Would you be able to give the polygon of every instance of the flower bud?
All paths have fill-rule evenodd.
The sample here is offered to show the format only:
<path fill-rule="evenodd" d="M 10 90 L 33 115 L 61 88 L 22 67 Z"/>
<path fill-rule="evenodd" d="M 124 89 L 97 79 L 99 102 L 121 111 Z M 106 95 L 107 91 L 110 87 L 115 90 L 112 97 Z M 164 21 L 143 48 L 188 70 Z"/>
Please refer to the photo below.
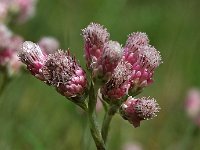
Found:
<path fill-rule="evenodd" d="M 133 33 L 129 35 L 124 48 L 124 59 L 130 63 L 133 64 L 137 61 L 138 53 L 136 52 L 140 51 L 140 47 L 145 46 L 147 46 L 149 42 L 149 40 L 146 34 L 141 32 L 138 32 L 134 33 L 133 31 Z"/>
<path fill-rule="evenodd" d="M 55 87 L 56 87 L 57 91 L 63 95 L 67 97 L 72 97 L 81 96 L 85 91 L 87 86 L 87 82 L 86 75 L 84 71 L 78 64 L 75 59 L 76 58 L 72 58 L 69 54 L 69 52 L 64 52 L 59 50 L 59 51 L 53 54 L 49 54 L 47 58 L 46 62 L 42 69 L 42 73 L 45 81 L 46 81 L 46 83 Z"/>
<path fill-rule="evenodd" d="M 38 44 L 43 51 L 45 51 L 46 54 L 51 54 L 57 51 L 59 47 L 59 42 L 57 41 L 58 40 L 52 37 L 44 37 L 42 38 L 41 38 L 39 42 L 38 43 Z"/>
<path fill-rule="evenodd" d="M 101 92 L 104 98 L 106 98 L 112 101 L 115 100 L 120 99 L 124 96 L 128 94 L 128 92 L 130 85 L 128 81 L 129 81 L 131 70 L 131 65 L 129 63 L 121 61 L 118 65 L 114 70 L 111 77 L 105 85 L 101 88 Z"/>
<path fill-rule="evenodd" d="M 127 120 L 135 127 L 141 126 L 140 125 L 140 121 L 145 120 L 151 119 L 157 116 L 156 113 L 159 112 L 160 108 L 158 104 L 155 99 L 151 98 L 153 99 L 145 98 L 145 97 L 138 99 L 136 99 L 130 96 L 125 102 L 121 105 L 120 112 L 123 118 Z"/>
<path fill-rule="evenodd" d="M 41 72 L 41 68 L 44 66 L 45 62 L 45 61 L 47 57 L 42 51 L 38 45 L 30 41 L 27 41 L 22 44 L 21 51 L 19 53 L 19 57 L 22 62 L 27 65 L 27 69 L 35 76 L 40 79 L 43 80 L 42 77 L 43 79 Z"/>
<path fill-rule="evenodd" d="M 105 28 L 99 24 L 94 23 L 90 23 L 87 28 L 83 29 L 82 32 L 83 37 L 84 41 L 85 57 L 87 63 L 87 67 L 92 70 L 97 68 L 96 64 L 97 66 L 98 61 L 101 57 L 103 52 L 103 48 L 105 43 L 108 42 L 109 38 L 109 34 Z"/>
<path fill-rule="evenodd" d="M 161 61 L 161 57 L 159 52 L 153 47 L 146 46 L 142 48 L 142 49 L 139 53 L 137 62 L 134 64 L 133 65 L 133 72 L 132 72 L 130 80 L 131 84 L 131 89 L 133 89 L 133 91 L 138 91 L 136 90 L 141 89 L 153 83 L 153 79 L 154 69 L 158 67 L 160 65 Z"/>
<path fill-rule="evenodd" d="M 122 57 L 123 53 L 121 46 L 118 42 L 114 41 L 110 41 L 106 43 L 105 44 L 103 48 L 103 53 L 99 67 L 100 65 L 102 69 L 102 75 L 107 78 L 110 77 L 112 73 L 118 64 Z"/>

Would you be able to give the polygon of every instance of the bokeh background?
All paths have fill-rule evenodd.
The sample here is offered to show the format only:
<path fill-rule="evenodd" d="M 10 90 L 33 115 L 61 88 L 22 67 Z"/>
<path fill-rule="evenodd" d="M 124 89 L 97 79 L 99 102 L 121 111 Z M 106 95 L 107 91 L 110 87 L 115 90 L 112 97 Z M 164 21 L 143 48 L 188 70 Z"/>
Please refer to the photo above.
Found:
<path fill-rule="evenodd" d="M 200 4 L 199 0 L 138 0 L 39 0 L 37 6 L 37 11 L 35 17 L 27 23 L 22 25 L 16 25 L 12 24 L 11 29 L 16 33 L 20 34 L 27 40 L 37 41 L 43 36 L 48 35 L 56 37 L 60 41 L 62 49 L 70 48 L 72 52 L 85 68 L 85 62 L 83 56 L 83 41 L 80 34 L 82 29 L 87 26 L 90 22 L 96 22 L 102 24 L 107 28 L 111 35 L 111 40 L 116 40 L 124 44 L 129 33 L 139 31 L 145 32 L 149 35 L 150 43 L 156 47 L 161 53 L 164 63 L 156 70 L 155 77 L 155 83 L 149 87 L 145 89 L 141 95 L 155 97 L 162 108 L 157 118 L 149 121 L 143 121 L 140 128 L 135 128 L 118 115 L 115 116 L 110 128 L 110 134 L 108 140 L 108 150 L 121 150 L 124 144 L 128 142 L 137 142 L 141 144 L 144 150 L 199 150 L 200 144 L 200 135 L 194 130 L 195 126 L 192 121 L 188 118 L 184 109 L 184 103 L 187 90 L 193 87 L 200 87 L 200 12 L 199 8 Z M 22 74 L 13 80 L 9 84 L 0 98 L 0 150 L 83 150 L 95 150 L 94 143 L 90 136 L 86 117 L 70 102 L 60 95 L 52 88 L 42 83 L 29 74 Z M 100 121 L 104 112 L 102 111 L 98 116 Z M 87 142 L 87 148 L 82 144 Z"/>

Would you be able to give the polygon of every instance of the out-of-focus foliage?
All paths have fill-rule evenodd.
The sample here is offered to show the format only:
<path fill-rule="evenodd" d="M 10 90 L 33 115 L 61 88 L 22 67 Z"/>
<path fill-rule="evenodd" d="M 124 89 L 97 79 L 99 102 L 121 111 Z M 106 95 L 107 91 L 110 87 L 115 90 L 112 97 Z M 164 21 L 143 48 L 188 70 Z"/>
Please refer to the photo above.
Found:
<path fill-rule="evenodd" d="M 37 9 L 36 16 L 26 24 L 22 25 L 11 24 L 11 29 L 20 34 L 27 40 L 37 41 L 44 35 L 50 35 L 57 38 L 61 44 L 61 48 L 65 49 L 70 48 L 72 52 L 85 68 L 85 62 L 83 58 L 83 41 L 80 35 L 81 29 L 87 26 L 91 22 L 97 22 L 106 26 L 111 34 L 112 40 L 118 40 L 122 45 L 126 40 L 129 33 L 136 31 L 140 31 L 145 32 L 149 35 L 151 44 L 155 46 L 161 53 L 164 62 L 155 73 L 155 83 L 145 90 L 143 94 L 156 98 L 162 108 L 157 118 L 153 120 L 142 122 L 141 127 L 135 129 L 127 122 L 116 115 L 111 125 L 108 141 L 108 148 L 111 150 L 120 150 L 127 141 L 136 141 L 140 143 L 145 150 L 181 150 L 185 149 L 198 150 L 200 146 L 200 133 L 194 132 L 195 125 L 190 120 L 187 116 L 184 109 L 184 103 L 186 92 L 190 87 L 200 87 L 200 52 L 199 48 L 200 36 L 200 19 L 199 0 L 170 0 L 166 1 L 156 0 L 94 0 L 40 0 L 37 5 Z M 81 149 L 94 150 L 94 144 L 89 134 L 86 117 L 78 111 L 75 106 L 57 93 L 54 89 L 43 84 L 29 74 L 23 74 L 11 81 L 0 98 L 0 149 L 5 150 L 62 150 L 66 149 L 75 150 Z M 88 148 L 83 146 L 84 142 L 87 143 Z M 98 117 L 103 117 L 101 112 Z"/>

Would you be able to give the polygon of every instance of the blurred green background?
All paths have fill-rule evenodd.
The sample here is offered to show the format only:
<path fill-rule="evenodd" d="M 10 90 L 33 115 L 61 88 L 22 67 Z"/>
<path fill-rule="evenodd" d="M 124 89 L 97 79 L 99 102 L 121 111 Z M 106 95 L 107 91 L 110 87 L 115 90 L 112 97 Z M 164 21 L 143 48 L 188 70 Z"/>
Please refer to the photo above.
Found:
<path fill-rule="evenodd" d="M 157 118 L 149 121 L 143 121 L 140 128 L 134 128 L 128 122 L 123 120 L 119 115 L 115 116 L 111 125 L 108 141 L 108 150 L 121 150 L 125 142 L 139 142 L 145 150 L 181 150 L 186 149 L 195 150 L 199 150 L 200 144 L 200 135 L 191 135 L 195 126 L 186 115 L 184 108 L 184 102 L 187 90 L 193 87 L 200 87 L 200 52 L 199 48 L 200 40 L 200 12 L 199 8 L 200 4 L 200 0 L 170 0 L 166 1 L 156 0 L 50 0 L 39 0 L 35 17 L 27 23 L 23 25 L 12 25 L 11 29 L 16 33 L 20 34 L 27 40 L 38 41 L 42 36 L 49 35 L 56 37 L 60 41 L 62 49 L 70 48 L 72 52 L 79 59 L 81 64 L 85 67 L 85 62 L 83 58 L 83 41 L 80 35 L 82 29 L 86 27 L 90 22 L 96 22 L 102 24 L 107 28 L 111 35 L 111 40 L 116 40 L 124 44 L 129 33 L 139 31 L 146 32 L 149 36 L 150 40 L 150 44 L 154 45 L 161 53 L 164 62 L 155 73 L 155 83 L 151 86 L 145 89 L 141 95 L 155 97 L 162 108 Z M 83 150 L 83 141 L 88 143 L 85 149 L 90 150 L 94 150 L 94 143 L 90 136 L 86 118 L 73 104 L 60 95 L 52 88 L 42 83 L 29 74 L 23 74 L 16 78 L 7 86 L 5 91 L 0 98 L 0 150 Z M 100 121 L 103 114 L 103 110 L 99 115 Z"/>

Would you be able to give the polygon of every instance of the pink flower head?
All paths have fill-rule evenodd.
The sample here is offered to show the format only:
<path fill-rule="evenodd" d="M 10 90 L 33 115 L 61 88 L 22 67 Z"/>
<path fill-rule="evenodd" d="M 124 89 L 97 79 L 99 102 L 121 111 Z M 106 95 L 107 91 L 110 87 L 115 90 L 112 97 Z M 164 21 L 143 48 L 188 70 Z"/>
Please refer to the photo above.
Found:
<path fill-rule="evenodd" d="M 53 54 L 49 54 L 45 63 L 45 64 L 42 69 L 42 73 L 47 84 L 52 85 L 56 88 L 58 92 L 67 97 L 72 97 L 81 96 L 84 92 L 85 91 L 87 86 L 87 82 L 86 75 L 84 71 L 78 64 L 75 59 L 69 55 L 69 50 L 68 52 L 64 52 L 59 50 L 59 51 Z"/>
<path fill-rule="evenodd" d="M 84 41 L 85 56 L 87 63 L 87 67 L 92 70 L 98 68 L 97 63 L 98 65 L 98 61 L 101 57 L 103 52 L 103 48 L 105 43 L 108 42 L 109 38 L 109 34 L 105 28 L 99 24 L 94 23 L 90 23 L 87 28 L 83 29 L 82 32 L 83 37 Z"/>
<path fill-rule="evenodd" d="M 136 33 L 132 33 L 129 37 L 124 48 L 124 53 L 123 60 L 129 62 L 132 66 L 132 72 L 130 80 L 131 86 L 131 92 L 136 92 L 137 90 L 141 90 L 142 88 L 147 86 L 151 84 L 153 81 L 153 76 L 155 68 L 157 68 L 162 62 L 160 54 L 155 48 L 148 44 L 150 42 L 149 41 L 145 33 L 142 33 L 138 32 Z"/>
<path fill-rule="evenodd" d="M 129 82 L 128 82 L 130 77 L 131 69 L 131 65 L 129 63 L 121 61 L 118 65 L 114 70 L 111 77 L 106 84 L 102 87 L 101 92 L 103 96 L 103 97 L 107 98 L 111 100 L 121 99 L 124 96 L 128 94 L 128 90 L 130 86 Z"/>
<path fill-rule="evenodd" d="M 126 57 L 128 57 L 128 58 L 132 56 L 141 46 L 145 46 L 149 44 L 149 40 L 147 35 L 145 34 L 147 33 L 137 32 L 135 33 L 134 31 L 133 33 L 129 35 L 127 41 L 126 40 L 125 51 L 126 55 L 127 53 Z M 128 55 L 132 54 L 131 55 L 131 56 Z M 132 59 L 127 59 L 130 60 Z"/>
<path fill-rule="evenodd" d="M 57 41 L 58 40 L 52 37 L 44 37 L 40 39 L 38 43 L 38 45 L 39 45 L 42 50 L 43 48 L 43 52 L 44 50 L 47 54 L 51 54 L 55 52 L 59 49 L 59 42 Z"/>
<path fill-rule="evenodd" d="M 22 44 L 21 51 L 19 53 L 19 57 L 22 62 L 27 65 L 27 68 L 33 75 L 42 80 L 41 70 L 45 63 L 47 56 L 46 56 L 38 45 L 30 41 L 26 41 Z"/>
<path fill-rule="evenodd" d="M 185 105 L 186 111 L 188 115 L 196 124 L 200 126 L 200 90 L 198 89 L 192 89 L 190 91 L 189 89 L 186 99 L 186 101 Z"/>
<path fill-rule="evenodd" d="M 159 112 L 160 108 L 158 104 L 155 99 L 151 98 L 153 99 L 145 98 L 145 97 L 138 99 L 136 99 L 130 96 L 125 102 L 121 105 L 120 112 L 123 118 L 127 120 L 135 127 L 141 126 L 140 125 L 140 121 L 145 120 L 151 119 L 155 117 L 157 112 Z"/>
<path fill-rule="evenodd" d="M 110 77 L 112 73 L 118 64 L 122 57 L 123 53 L 121 46 L 118 42 L 114 41 L 108 41 L 108 42 L 104 44 L 102 57 L 100 63 L 99 61 L 99 66 L 101 66 L 101 69 L 98 69 L 99 71 L 103 71 L 101 72 L 103 76 L 107 78 L 108 77 Z"/>

